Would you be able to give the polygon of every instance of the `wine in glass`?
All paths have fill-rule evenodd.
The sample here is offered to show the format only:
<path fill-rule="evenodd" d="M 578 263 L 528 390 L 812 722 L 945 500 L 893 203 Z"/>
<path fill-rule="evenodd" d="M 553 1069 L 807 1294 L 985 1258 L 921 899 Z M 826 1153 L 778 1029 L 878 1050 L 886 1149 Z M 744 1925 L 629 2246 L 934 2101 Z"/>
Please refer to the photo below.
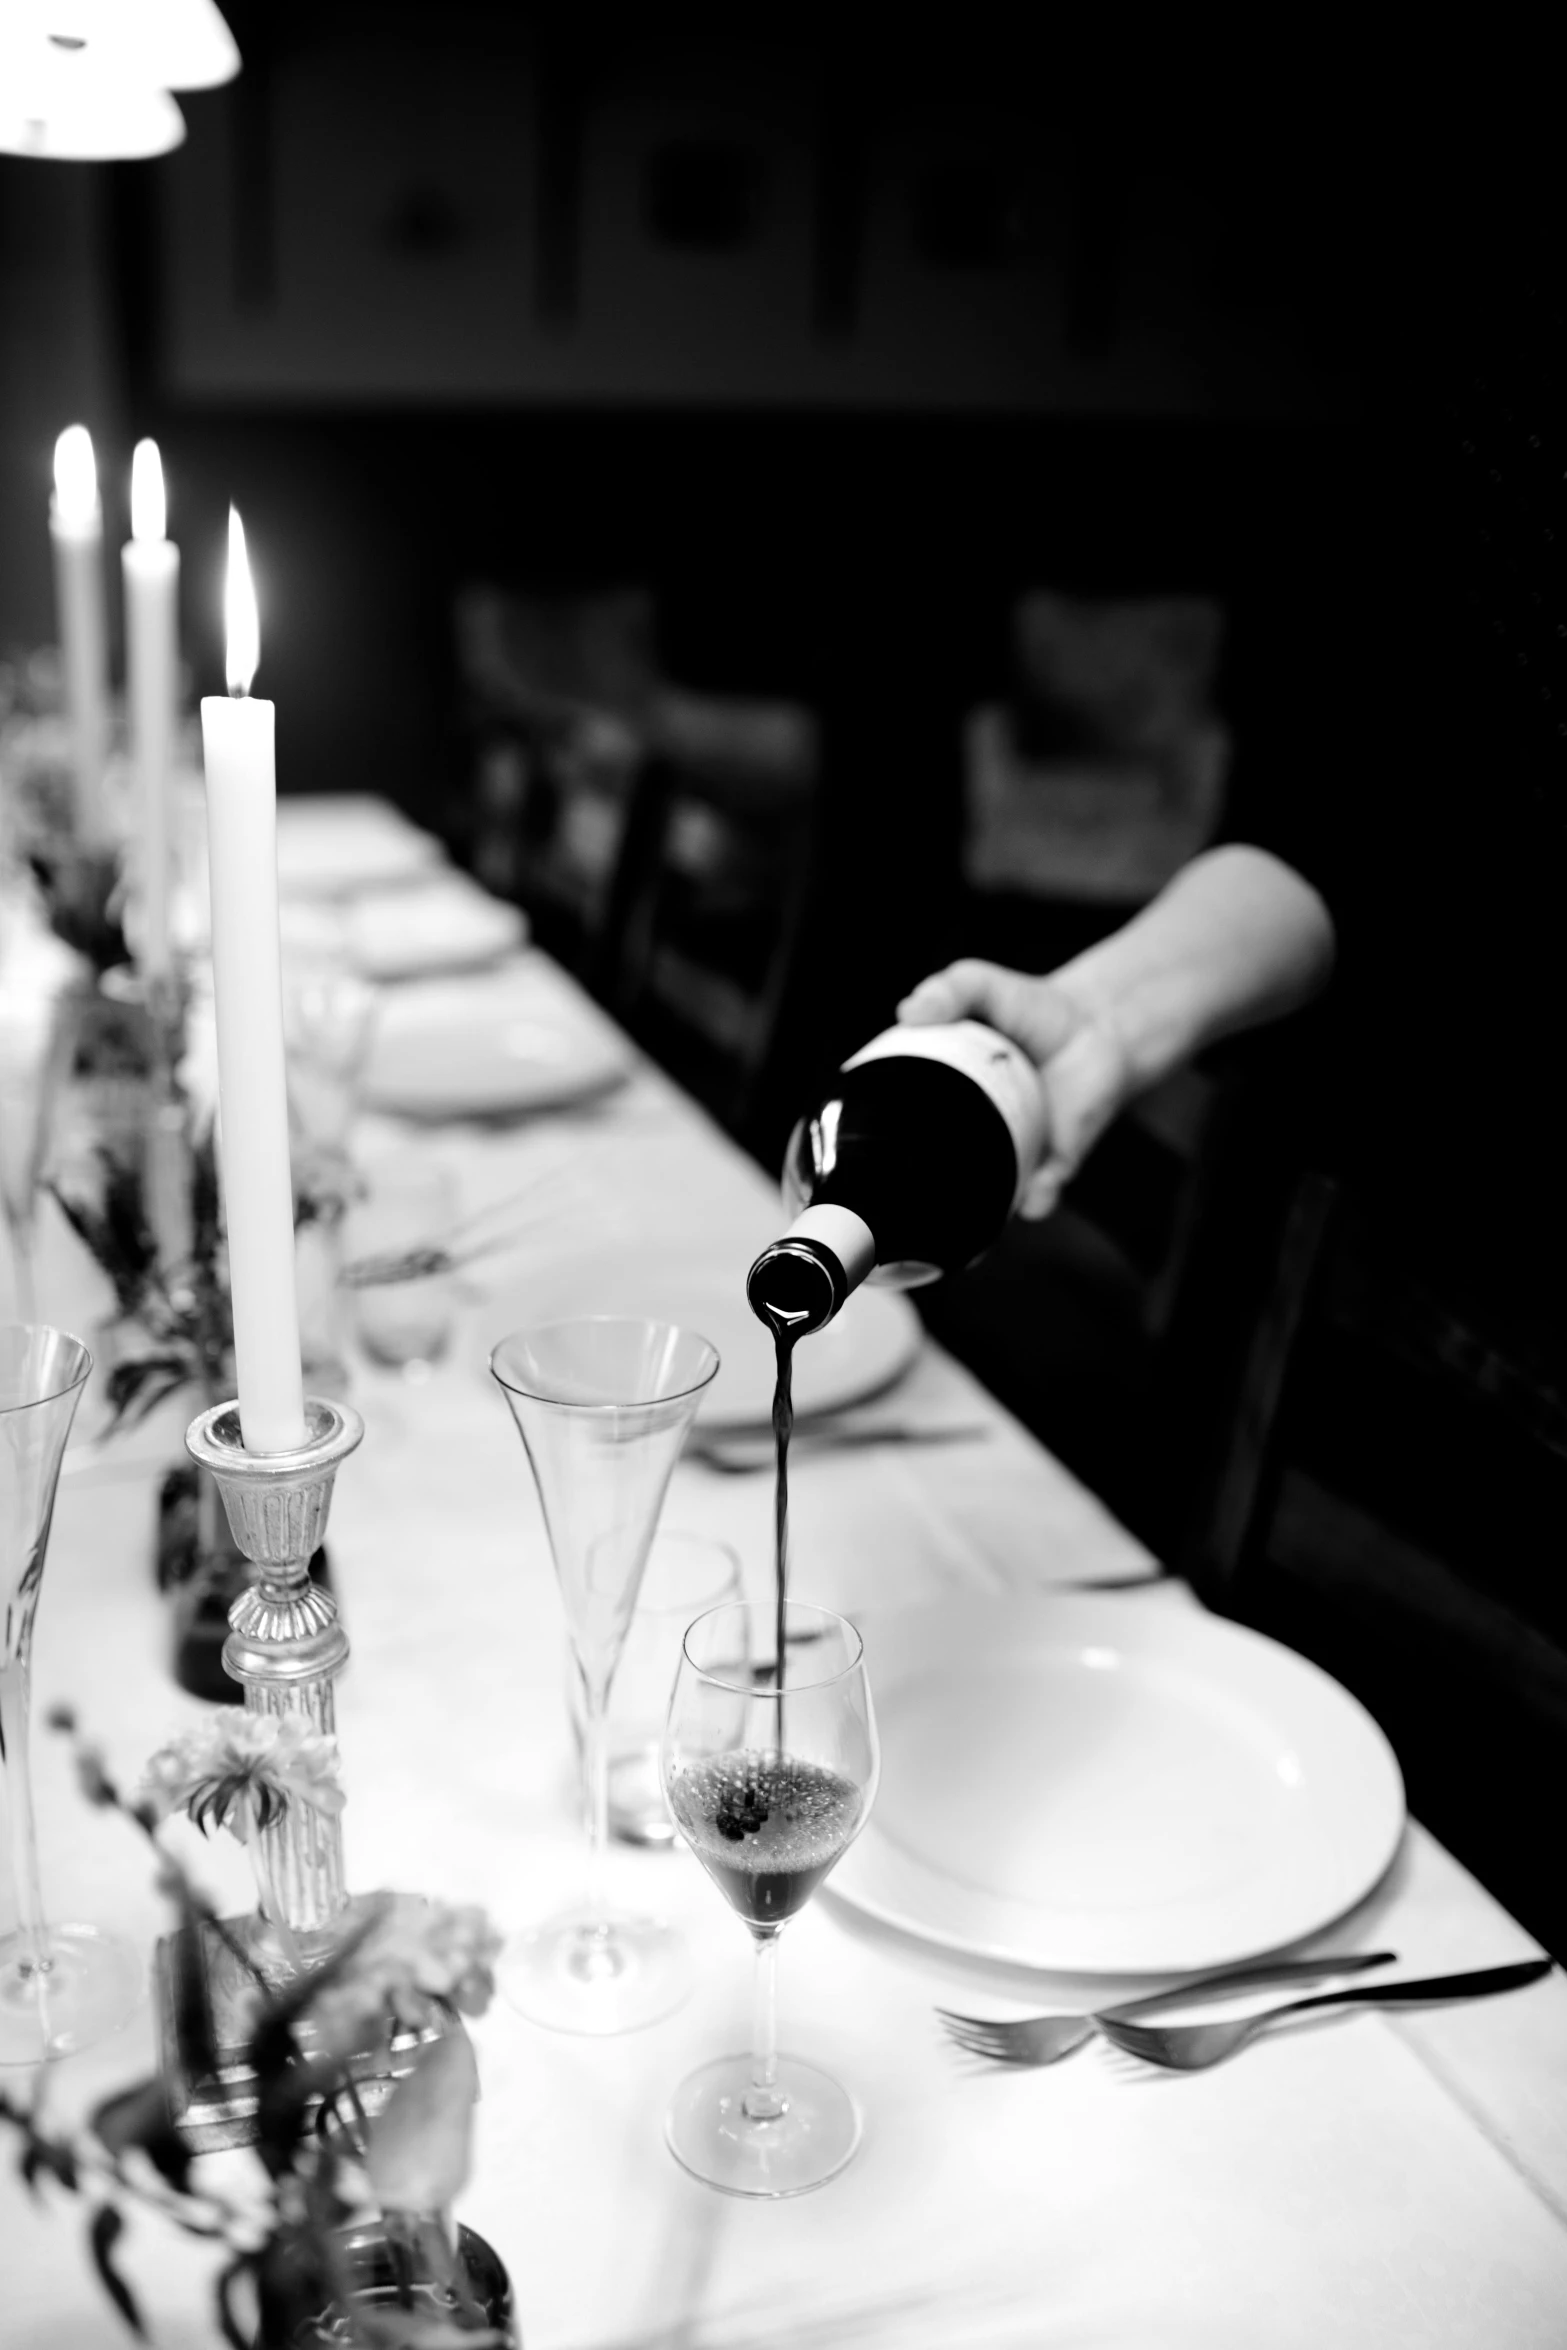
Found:
<path fill-rule="evenodd" d="M 605 1709 L 671 1472 L 704 1391 L 720 1367 L 717 1349 L 692 1331 L 649 1320 L 597 1316 L 519 1330 L 493 1348 L 490 1366 L 512 1409 L 539 1490 L 581 1690 L 592 1858 L 586 1903 L 517 1937 L 502 1956 L 500 1987 L 522 2014 L 555 2028 L 603 2035 L 635 2028 L 669 2012 L 686 1996 L 691 1980 L 685 1945 L 663 1922 L 614 1913 L 602 1889 L 608 1826 Z"/>
<path fill-rule="evenodd" d="M 704 2065 L 679 2087 L 665 2129 L 673 2154 L 692 2175 L 731 2193 L 779 2199 L 819 2186 L 843 2168 L 858 2147 L 862 2118 L 850 2094 L 820 2068 L 778 2053 L 776 2038 L 776 1950 L 783 1925 L 801 1909 L 852 1842 L 868 1815 L 878 1777 L 879 1751 L 860 1635 L 844 1618 L 802 1602 L 784 1601 L 781 1612 L 773 1605 L 726 1605 L 699 1618 L 687 1631 L 663 1742 L 663 1776 L 669 1808 L 685 1839 L 754 1936 L 756 1976 L 752 2051 Z"/>
<path fill-rule="evenodd" d="M 79 2049 L 117 2029 L 140 1997 L 141 1971 L 129 1946 L 89 1925 L 44 1922 L 28 1754 L 31 1647 L 61 1457 L 93 1357 L 75 1337 L 44 1325 L 0 1324 L 0 1757 L 4 1768 L 18 1929 L 0 1939 L 0 2064 L 32 2064 Z"/>

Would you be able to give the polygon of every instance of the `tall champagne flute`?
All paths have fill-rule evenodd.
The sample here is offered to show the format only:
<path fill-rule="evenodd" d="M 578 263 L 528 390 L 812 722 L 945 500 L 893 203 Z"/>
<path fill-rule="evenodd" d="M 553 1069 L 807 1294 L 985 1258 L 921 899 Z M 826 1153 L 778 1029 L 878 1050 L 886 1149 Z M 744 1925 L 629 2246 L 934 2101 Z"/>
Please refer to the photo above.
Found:
<path fill-rule="evenodd" d="M 704 2182 L 736 2194 L 780 2199 L 822 2185 L 848 2163 L 860 2141 L 861 2116 L 850 2094 L 821 2069 L 777 2051 L 776 1954 L 780 1933 L 846 1851 L 869 1814 L 879 1773 L 879 1748 L 860 1635 L 848 1621 L 817 1607 L 787 1600 L 782 1608 L 782 1656 L 775 1605 L 730 1604 L 703 1615 L 687 1630 L 663 1742 L 662 1771 L 671 1814 L 693 1851 L 751 1931 L 757 1956 L 752 2050 L 707 2064 L 681 2083 L 665 2131 L 676 2160 Z"/>
<path fill-rule="evenodd" d="M 130 1947 L 88 1925 L 44 1922 L 28 1754 L 31 1646 L 61 1458 L 93 1357 L 80 1341 L 46 1325 L 0 1324 L 0 1756 L 3 1760 L 18 1929 L 0 1939 L 0 2064 L 31 2064 L 74 2051 L 114 2030 L 137 2003 L 141 1973 Z"/>
<path fill-rule="evenodd" d="M 671 2011 L 687 1994 L 691 1979 L 686 1947 L 664 1923 L 611 1911 L 604 1890 L 608 1813 L 605 1712 L 673 1465 L 705 1390 L 719 1368 L 718 1352 L 706 1339 L 670 1324 L 629 1318 L 592 1317 L 515 1331 L 493 1348 L 490 1366 L 510 1405 L 538 1486 L 581 1688 L 591 1844 L 589 1887 L 584 1905 L 518 1936 L 505 1951 L 497 1974 L 503 1992 L 524 2015 L 554 2028 L 603 2035 L 635 2028 Z"/>

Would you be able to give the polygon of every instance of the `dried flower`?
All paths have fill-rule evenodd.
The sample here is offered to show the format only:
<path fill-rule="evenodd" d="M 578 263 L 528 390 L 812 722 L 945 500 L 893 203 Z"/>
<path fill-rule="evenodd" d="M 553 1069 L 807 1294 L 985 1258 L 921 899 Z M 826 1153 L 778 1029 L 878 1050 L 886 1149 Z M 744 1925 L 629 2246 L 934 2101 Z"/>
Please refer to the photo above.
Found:
<path fill-rule="evenodd" d="M 108 1772 L 101 1749 L 82 1740 L 76 1747 L 74 1759 L 79 1787 L 88 1803 L 97 1808 L 116 1808 L 119 1800 L 118 1791 Z"/>
<path fill-rule="evenodd" d="M 412 2071 L 400 2081 L 369 2127 L 366 2167 L 371 2185 L 384 2214 L 428 2214 L 447 2210 L 469 2181 L 472 2150 L 473 2108 L 479 2094 L 476 2060 L 467 2033 L 457 2030 L 425 2043 L 416 2054 Z"/>
<path fill-rule="evenodd" d="M 404 1894 L 392 1894 L 354 1954 L 350 1964 L 311 2007 L 311 2019 L 330 2046 L 349 2044 L 369 2020 L 388 2017 L 401 2028 L 421 2031 L 438 2021 L 442 2006 L 476 2017 L 486 2012 L 495 1991 L 494 1965 L 502 1940 L 481 1906 L 451 1906 Z"/>
<path fill-rule="evenodd" d="M 499 1939 L 481 1910 L 386 1894 L 373 1903 L 368 1922 L 353 1918 L 336 1952 L 275 1987 L 152 1832 L 159 1820 L 182 1808 L 205 1830 L 214 1821 L 249 1839 L 260 1878 L 256 1831 L 298 1799 L 334 1814 L 342 1804 L 334 1743 L 298 1716 L 257 1716 L 233 1707 L 168 1743 L 153 1759 L 133 1805 L 119 1797 L 98 1750 L 79 1735 L 74 1708 L 56 1706 L 50 1720 L 73 1740 L 79 1777 L 91 1800 L 115 1805 L 152 1837 L 160 1887 L 174 1899 L 186 1927 L 213 1934 L 254 1981 L 260 2004 L 252 2051 L 259 2082 L 260 2197 L 207 2178 L 171 2119 L 165 2084 L 155 2076 L 113 2094 L 70 2134 L 44 2128 L 37 2084 L 26 2107 L 0 2087 L 0 2133 L 19 2131 L 21 2176 L 88 2199 L 91 2259 L 116 2309 L 140 2339 L 151 2334 L 117 2250 L 132 2212 L 156 2215 L 227 2255 L 216 2281 L 217 2325 L 224 2341 L 250 2340 L 258 2300 L 281 2341 L 330 2334 L 388 2350 L 456 2350 L 456 2343 L 502 2346 L 511 2336 L 488 2325 L 435 2218 L 468 2176 L 476 2079 L 472 2050 L 450 2010 L 479 2014 L 490 2000 Z M 383 2220 L 402 2273 L 439 2291 L 439 2308 L 373 2309 L 358 2299 L 337 2230 L 346 2211 L 341 2150 L 311 2125 L 309 2091 L 365 2120 L 351 2080 L 397 2022 L 417 2029 L 425 2043 L 358 2149 L 389 2206 Z M 206 1969 L 195 1969 L 178 2028 L 200 2067 L 216 2062 Z M 334 2029 L 311 2044 L 318 2013 L 332 2015 Z"/>
<path fill-rule="evenodd" d="M 299 1715 L 263 1716 L 237 1707 L 224 1707 L 211 1719 L 169 1741 L 150 1759 L 136 1801 L 149 1805 L 158 1819 L 183 1809 L 198 1828 L 226 1827 L 243 1843 L 284 1816 L 290 1802 L 297 1800 L 331 1816 L 341 1812 L 344 1803 L 336 1739 L 315 1730 Z"/>

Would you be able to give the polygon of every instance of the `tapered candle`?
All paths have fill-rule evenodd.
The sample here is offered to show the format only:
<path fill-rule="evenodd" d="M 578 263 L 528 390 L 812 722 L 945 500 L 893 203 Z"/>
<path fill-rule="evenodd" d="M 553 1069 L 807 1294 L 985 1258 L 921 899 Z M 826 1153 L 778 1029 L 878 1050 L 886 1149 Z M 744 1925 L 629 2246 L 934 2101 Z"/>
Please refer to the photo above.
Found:
<path fill-rule="evenodd" d="M 103 783 L 111 735 L 102 517 L 92 442 L 85 426 L 73 425 L 60 434 L 55 451 L 55 485 L 50 518 L 65 712 L 69 731 L 78 836 L 89 845 L 102 844 L 107 831 Z"/>
<path fill-rule="evenodd" d="M 226 1217 L 241 1432 L 247 1452 L 287 1451 L 305 1442 L 297 1307 L 278 919 L 274 705 L 249 697 L 259 653 L 257 614 L 240 517 L 230 508 L 226 605 L 228 698 L 206 697 L 201 704 L 208 824 L 212 949 L 219 1071 L 220 1156 Z"/>
<path fill-rule="evenodd" d="M 135 952 L 144 979 L 165 977 L 170 964 L 169 913 L 172 771 L 177 715 L 179 553 L 167 537 L 164 485 L 157 444 L 143 439 L 133 453 L 131 489 L 132 538 L 122 550 L 127 656 L 127 701 L 140 842 L 141 904 Z"/>

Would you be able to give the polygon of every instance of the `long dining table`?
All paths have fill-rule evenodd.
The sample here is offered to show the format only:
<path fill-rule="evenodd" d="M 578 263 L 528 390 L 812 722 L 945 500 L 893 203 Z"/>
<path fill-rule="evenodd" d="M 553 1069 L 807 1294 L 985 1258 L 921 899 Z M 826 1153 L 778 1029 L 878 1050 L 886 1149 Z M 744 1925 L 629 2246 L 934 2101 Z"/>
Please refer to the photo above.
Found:
<path fill-rule="evenodd" d="M 792 1926 L 781 1951 L 781 2040 L 851 2085 L 867 2117 L 857 2159 L 821 2191 L 758 2204 L 710 2192 L 676 2166 L 662 2139 L 670 2093 L 694 2064 L 748 2041 L 747 1937 L 687 1852 L 611 1846 L 611 1896 L 675 1921 L 696 1958 L 695 1993 L 668 2019 L 622 2038 L 574 2038 L 531 2026 L 499 1999 L 473 2028 L 482 2084 L 473 2175 L 458 2211 L 506 2260 L 528 2350 L 748 2350 L 751 2345 L 1065 2345 L 1121 2350 L 1552 2346 L 1567 2340 L 1567 1984 L 1558 1972 L 1508 1997 L 1443 2008 L 1353 2012 L 1316 2031 L 1274 2034 L 1210 2073 L 1157 2074 L 1093 2045 L 1047 2071 L 976 2064 L 941 2035 L 937 2005 L 1013 2013 L 1092 2003 L 1095 1986 L 943 1952 L 823 1891 Z M 562 1617 L 542 1518 L 520 1444 L 484 1363 L 499 1318 L 561 1303 L 571 1265 L 657 1263 L 665 1289 L 734 1281 L 778 1224 L 777 1187 L 541 953 L 525 946 L 505 966 L 520 1003 L 621 1055 L 625 1081 L 582 1102 L 512 1121 L 365 1119 L 360 1148 L 438 1156 L 471 1212 L 500 1201 L 536 1201 L 506 1256 L 472 1268 L 451 1351 L 419 1380 L 354 1359 L 351 1394 L 367 1433 L 338 1478 L 328 1542 L 353 1655 L 338 1691 L 349 1881 L 481 1903 L 510 1931 L 579 1892 L 585 1864 L 564 1680 Z M 897 1391 L 900 1413 L 947 1429 L 947 1441 L 801 1446 L 793 1478 L 793 1589 L 865 1621 L 873 1689 L 878 1617 L 939 1599 L 1098 1589 L 1116 1610 L 1191 1611 L 1198 1603 L 962 1366 L 927 1341 Z M 122 1778 L 202 1706 L 169 1677 L 169 1612 L 150 1567 L 157 1478 L 179 1447 L 179 1417 L 104 1441 L 87 1410 L 61 1483 L 35 1648 L 35 1778 L 48 1905 L 152 1942 L 167 1926 L 142 1847 L 113 1816 L 84 1806 L 44 1712 L 68 1700 Z M 25 2189 L 0 2143 L 0 2343 L 4 2350 L 85 2350 L 125 2338 L 87 2258 L 84 2209 L 50 2182 Z M 1413 1819 L 1383 1880 L 1331 1933 L 1332 1948 L 1391 1948 L 1418 1975 L 1533 1955 L 1532 1937 Z M 663 1522 L 723 1539 L 759 1598 L 771 1577 L 771 1482 L 688 1454 L 676 1467 Z M 162 2344 L 213 2341 L 210 2251 L 137 2217 L 122 2259 Z M 145 2005 L 109 2043 L 50 2068 L 49 2110 L 64 2119 L 152 2067 L 153 2021 Z M 95 1274 L 57 1226 L 44 1235 L 45 1306 L 54 1318 L 102 1319 Z M 241 1852 L 172 1830 L 208 1884 L 237 1910 L 251 1899 Z"/>

